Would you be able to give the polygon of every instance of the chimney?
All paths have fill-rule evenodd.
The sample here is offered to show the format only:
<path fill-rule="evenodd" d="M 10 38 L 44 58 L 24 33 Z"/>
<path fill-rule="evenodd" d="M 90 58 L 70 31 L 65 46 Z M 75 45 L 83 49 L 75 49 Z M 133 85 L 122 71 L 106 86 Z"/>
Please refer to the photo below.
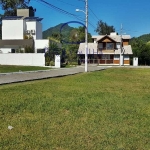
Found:
<path fill-rule="evenodd" d="M 30 17 L 34 17 L 34 11 L 33 7 L 30 7 L 26 9 L 17 9 L 17 16 Z"/>
<path fill-rule="evenodd" d="M 116 36 L 118 34 L 115 32 L 111 32 L 110 35 L 112 36 Z"/>

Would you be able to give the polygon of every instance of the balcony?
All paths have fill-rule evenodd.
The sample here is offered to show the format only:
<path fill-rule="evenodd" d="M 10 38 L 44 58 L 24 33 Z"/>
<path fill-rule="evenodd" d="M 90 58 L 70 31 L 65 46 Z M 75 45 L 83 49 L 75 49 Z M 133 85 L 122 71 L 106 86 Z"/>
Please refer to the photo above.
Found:
<path fill-rule="evenodd" d="M 88 64 L 113 64 L 113 59 L 88 59 Z M 80 61 L 82 65 L 83 64 L 85 63 L 85 59 L 81 59 Z"/>
<path fill-rule="evenodd" d="M 115 50 L 113 49 L 100 48 L 98 50 L 98 54 L 114 54 Z"/>

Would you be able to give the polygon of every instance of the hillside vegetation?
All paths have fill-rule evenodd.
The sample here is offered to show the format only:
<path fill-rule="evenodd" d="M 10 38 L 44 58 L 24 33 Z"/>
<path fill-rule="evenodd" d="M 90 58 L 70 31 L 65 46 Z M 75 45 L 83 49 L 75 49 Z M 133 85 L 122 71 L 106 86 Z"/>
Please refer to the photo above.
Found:
<path fill-rule="evenodd" d="M 131 39 L 131 43 L 138 39 L 139 40 L 145 42 L 145 43 L 150 41 L 150 34 L 146 34 L 142 35 L 138 37 L 134 37 Z"/>
<path fill-rule="evenodd" d="M 49 37 L 50 37 L 54 34 L 60 34 L 60 30 L 62 25 L 64 24 L 62 23 L 53 27 L 48 28 L 47 30 L 43 31 L 43 38 L 46 39 Z M 75 28 L 68 26 L 70 25 L 66 25 L 63 27 L 62 34 L 67 36 L 68 38 L 69 33 Z"/>

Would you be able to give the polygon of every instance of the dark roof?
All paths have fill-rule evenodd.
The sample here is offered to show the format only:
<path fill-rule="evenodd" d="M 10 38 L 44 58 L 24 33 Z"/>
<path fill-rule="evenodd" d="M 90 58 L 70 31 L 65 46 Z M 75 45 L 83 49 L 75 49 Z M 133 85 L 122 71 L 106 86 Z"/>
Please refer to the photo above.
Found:
<path fill-rule="evenodd" d="M 43 20 L 43 18 L 35 17 L 25 17 L 25 18 L 22 16 L 7 16 L 1 19 L 6 20 L 21 20 L 21 18 L 22 18 L 29 21 L 39 21 Z"/>
<path fill-rule="evenodd" d="M 7 16 L 1 19 L 5 20 L 19 20 L 24 16 Z"/>
<path fill-rule="evenodd" d="M 0 48 L 25 48 L 27 46 L 33 47 L 34 45 L 34 40 L 32 39 L 26 39 L 24 40 L 0 40 Z"/>
<path fill-rule="evenodd" d="M 43 20 L 43 18 L 35 17 L 28 17 L 24 18 L 25 20 L 32 21 L 39 21 Z"/>

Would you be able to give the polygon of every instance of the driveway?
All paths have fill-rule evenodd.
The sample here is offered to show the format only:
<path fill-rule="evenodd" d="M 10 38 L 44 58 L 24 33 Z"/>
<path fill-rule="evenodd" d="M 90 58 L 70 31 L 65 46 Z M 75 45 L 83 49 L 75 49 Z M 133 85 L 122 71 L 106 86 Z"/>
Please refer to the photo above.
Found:
<path fill-rule="evenodd" d="M 0 76 L 0 85 L 14 83 L 29 81 L 44 79 L 50 78 L 59 77 L 70 75 L 78 74 L 79 73 L 83 73 L 84 71 L 84 66 L 78 66 L 80 67 L 66 68 L 55 69 L 40 71 L 24 72 L 7 73 L 1 73 Z M 88 66 L 88 70 L 89 72 L 96 71 L 104 70 L 105 69 L 109 67 L 105 66 L 107 67 L 99 66 Z"/>

